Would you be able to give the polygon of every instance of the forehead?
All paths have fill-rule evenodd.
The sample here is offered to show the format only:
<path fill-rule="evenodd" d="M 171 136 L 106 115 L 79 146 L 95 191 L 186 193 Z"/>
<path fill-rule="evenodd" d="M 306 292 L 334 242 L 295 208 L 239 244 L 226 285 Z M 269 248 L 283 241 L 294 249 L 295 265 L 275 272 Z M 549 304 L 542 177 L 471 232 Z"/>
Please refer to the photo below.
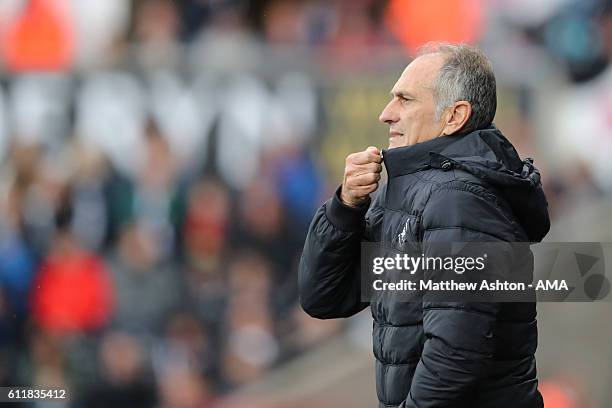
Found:
<path fill-rule="evenodd" d="M 439 71 L 445 60 L 445 56 L 441 54 L 429 54 L 419 57 L 412 61 L 404 70 L 394 87 L 393 92 L 408 90 L 412 92 L 416 92 L 426 90 L 432 90 Z"/>

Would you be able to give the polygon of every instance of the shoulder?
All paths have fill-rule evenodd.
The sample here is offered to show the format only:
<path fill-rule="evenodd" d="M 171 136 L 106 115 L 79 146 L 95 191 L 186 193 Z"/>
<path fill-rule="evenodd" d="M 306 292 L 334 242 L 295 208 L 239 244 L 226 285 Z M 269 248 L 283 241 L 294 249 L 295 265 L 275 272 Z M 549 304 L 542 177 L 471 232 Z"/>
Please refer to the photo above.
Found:
<path fill-rule="evenodd" d="M 478 198 L 493 202 L 498 205 L 500 200 L 499 193 L 481 179 L 474 175 L 464 170 L 453 169 L 449 171 L 445 171 L 438 169 L 431 169 L 419 173 L 419 178 L 423 184 L 428 184 L 430 188 L 426 189 L 429 193 L 427 204 L 432 200 L 443 200 L 453 196 L 469 201 L 479 201 Z"/>
<path fill-rule="evenodd" d="M 507 240 L 514 240 L 515 232 L 513 220 L 502 207 L 499 197 L 488 187 L 475 178 L 455 176 L 443 182 L 436 183 L 431 189 L 429 196 L 423 210 L 422 225 L 425 230 L 453 228 L 461 228 L 479 231 Z"/>

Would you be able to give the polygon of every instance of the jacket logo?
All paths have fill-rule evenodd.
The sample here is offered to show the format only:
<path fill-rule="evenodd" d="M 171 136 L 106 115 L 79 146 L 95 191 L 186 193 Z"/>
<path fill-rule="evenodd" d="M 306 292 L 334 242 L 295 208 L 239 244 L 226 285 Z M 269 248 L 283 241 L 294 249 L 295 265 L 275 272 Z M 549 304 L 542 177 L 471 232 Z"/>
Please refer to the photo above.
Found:
<path fill-rule="evenodd" d="M 398 244 L 400 245 L 404 245 L 408 239 L 408 228 L 410 220 L 411 219 L 407 219 L 400 234 L 398 234 L 397 239 Z"/>

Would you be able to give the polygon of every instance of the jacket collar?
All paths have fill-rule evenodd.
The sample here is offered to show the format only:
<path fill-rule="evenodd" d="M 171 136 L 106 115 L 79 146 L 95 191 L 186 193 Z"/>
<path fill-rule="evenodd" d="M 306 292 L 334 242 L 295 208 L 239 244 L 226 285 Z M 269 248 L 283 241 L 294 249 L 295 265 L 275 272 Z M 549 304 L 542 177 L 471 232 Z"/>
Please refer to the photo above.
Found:
<path fill-rule="evenodd" d="M 391 149 L 383 149 L 383 158 L 387 171 L 388 177 L 391 178 L 413 173 L 430 168 L 441 168 L 445 158 L 441 154 L 446 148 L 464 137 L 468 133 L 461 133 L 459 134 L 439 137 L 423 142 L 414 145 L 399 147 Z"/>

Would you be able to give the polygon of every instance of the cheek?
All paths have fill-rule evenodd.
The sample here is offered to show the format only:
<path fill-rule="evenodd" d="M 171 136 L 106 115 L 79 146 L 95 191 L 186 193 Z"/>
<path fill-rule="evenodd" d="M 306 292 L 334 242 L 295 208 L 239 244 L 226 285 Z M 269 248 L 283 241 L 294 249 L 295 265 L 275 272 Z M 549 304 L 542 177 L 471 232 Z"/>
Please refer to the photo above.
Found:
<path fill-rule="evenodd" d="M 428 108 L 422 107 L 417 108 L 419 109 L 415 109 L 411 112 L 411 116 L 414 121 L 420 123 L 420 126 L 424 126 L 427 127 L 435 124 L 434 118 L 435 116 L 435 111 L 427 107 Z"/>
<path fill-rule="evenodd" d="M 418 110 L 413 107 L 408 107 L 404 109 L 400 115 L 400 119 L 402 124 L 405 128 L 407 130 L 415 121 L 419 120 L 419 117 Z"/>
<path fill-rule="evenodd" d="M 416 107 L 412 107 L 405 110 L 404 114 L 402 117 L 402 123 L 404 130 L 408 133 L 412 131 L 416 131 L 424 126 L 428 119 L 426 114 L 427 113 Z"/>

